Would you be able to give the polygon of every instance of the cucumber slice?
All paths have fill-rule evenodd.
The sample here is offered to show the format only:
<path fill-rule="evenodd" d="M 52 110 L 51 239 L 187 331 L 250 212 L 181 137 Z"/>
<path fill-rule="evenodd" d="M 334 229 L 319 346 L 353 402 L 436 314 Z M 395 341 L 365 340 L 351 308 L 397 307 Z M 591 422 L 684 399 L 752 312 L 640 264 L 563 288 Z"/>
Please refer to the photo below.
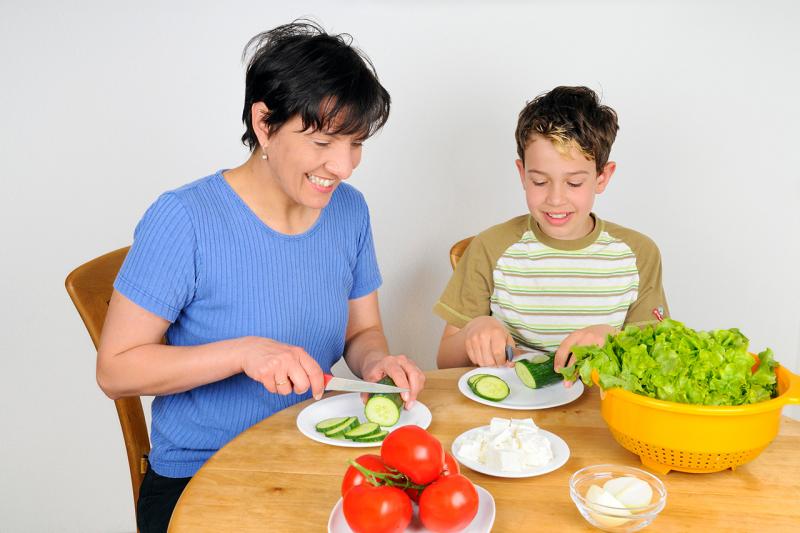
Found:
<path fill-rule="evenodd" d="M 510 391 L 507 383 L 500 378 L 492 375 L 488 375 L 476 381 L 473 391 L 476 395 L 484 399 L 497 402 L 501 401 L 509 395 Z"/>
<path fill-rule="evenodd" d="M 539 363 L 535 363 L 529 360 L 520 360 L 515 363 L 515 371 L 521 382 L 527 387 L 534 389 L 541 388 L 563 380 L 563 376 L 553 370 L 553 360 L 548 357 L 547 361 Z"/>
<path fill-rule="evenodd" d="M 324 433 L 326 431 L 340 424 L 345 421 L 349 417 L 338 417 L 334 418 L 330 418 L 320 421 L 315 427 L 316 431 Z"/>
<path fill-rule="evenodd" d="M 372 393 L 365 406 L 365 415 L 368 421 L 376 423 L 383 427 L 389 427 L 395 425 L 399 420 L 403 401 L 399 393 Z M 386 376 L 377 383 L 391 385 L 395 385 L 393 381 L 390 377 Z"/>
<path fill-rule="evenodd" d="M 395 425 L 399 420 L 401 412 L 399 407 L 396 402 L 392 399 L 384 395 L 374 395 L 370 397 L 365 406 L 366 419 L 383 427 L 389 427 Z"/>
<path fill-rule="evenodd" d="M 344 437 L 349 439 L 354 440 L 372 435 L 377 433 L 381 431 L 380 427 L 377 423 L 371 422 L 360 424 L 344 433 Z"/>
<path fill-rule="evenodd" d="M 483 374 L 479 373 L 469 377 L 467 381 L 468 387 L 473 388 L 476 382 L 482 378 L 486 376 L 489 376 L 491 374 Z"/>
<path fill-rule="evenodd" d="M 344 433 L 356 426 L 358 423 L 358 418 L 354 416 L 347 418 L 337 426 L 332 427 L 328 431 L 324 432 L 325 436 L 332 438 L 336 438 L 340 436 L 344 436 Z"/>
<path fill-rule="evenodd" d="M 352 439 L 355 442 L 379 442 L 383 440 L 390 432 L 386 430 L 382 430 L 378 432 L 371 435 Z"/>
<path fill-rule="evenodd" d="M 529 360 L 531 363 L 538 364 L 544 363 L 549 361 L 553 361 L 551 357 L 545 354 L 537 354 L 530 358 Z"/>

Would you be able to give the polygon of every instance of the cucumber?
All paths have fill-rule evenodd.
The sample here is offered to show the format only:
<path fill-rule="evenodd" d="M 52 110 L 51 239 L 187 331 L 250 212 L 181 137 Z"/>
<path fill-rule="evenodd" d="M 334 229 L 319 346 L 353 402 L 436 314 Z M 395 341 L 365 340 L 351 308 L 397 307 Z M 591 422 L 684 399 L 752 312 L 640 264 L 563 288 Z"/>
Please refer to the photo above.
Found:
<path fill-rule="evenodd" d="M 344 433 L 344 437 L 348 439 L 354 440 L 372 435 L 377 433 L 381 431 L 380 426 L 376 423 L 372 422 L 368 422 L 356 426 Z"/>
<path fill-rule="evenodd" d="M 345 421 L 347 417 L 337 417 L 335 418 L 329 418 L 322 421 L 318 423 L 315 427 L 316 431 L 324 433 L 325 431 L 329 430 Z"/>
<path fill-rule="evenodd" d="M 332 438 L 336 438 L 340 436 L 344 437 L 344 433 L 356 426 L 358 423 L 358 418 L 354 416 L 350 417 L 346 417 L 343 422 L 338 425 L 331 428 L 324 432 L 325 436 Z"/>
<path fill-rule="evenodd" d="M 510 391 L 507 383 L 500 378 L 493 375 L 487 375 L 476 381 L 473 390 L 476 395 L 484 399 L 497 402 L 501 401 L 509 395 Z"/>
<path fill-rule="evenodd" d="M 563 376 L 553 369 L 553 359 L 547 356 L 547 360 L 542 362 L 534 362 L 530 360 L 520 360 L 515 363 L 515 372 L 523 384 L 527 387 L 534 389 L 541 388 L 563 380 Z"/>
<path fill-rule="evenodd" d="M 477 381 L 486 376 L 488 376 L 491 374 L 484 374 L 480 373 L 469 377 L 467 381 L 468 386 L 472 389 Z"/>
<path fill-rule="evenodd" d="M 375 423 L 382 427 L 389 427 L 395 425 L 399 420 L 403 401 L 399 393 L 372 393 L 365 406 L 365 415 L 368 421 Z M 390 377 L 386 376 L 377 383 L 395 385 L 393 381 Z"/>
<path fill-rule="evenodd" d="M 382 430 L 378 432 L 371 435 L 351 439 L 355 442 L 379 442 L 383 440 L 390 432 L 386 430 Z"/>

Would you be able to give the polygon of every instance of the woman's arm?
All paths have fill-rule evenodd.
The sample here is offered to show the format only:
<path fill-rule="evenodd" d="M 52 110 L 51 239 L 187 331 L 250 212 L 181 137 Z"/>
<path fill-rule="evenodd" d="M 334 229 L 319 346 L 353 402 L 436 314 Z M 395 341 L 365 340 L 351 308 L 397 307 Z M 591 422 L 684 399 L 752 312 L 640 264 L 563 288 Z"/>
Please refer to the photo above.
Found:
<path fill-rule="evenodd" d="M 109 306 L 98 349 L 96 373 L 99 386 L 111 399 L 135 395 L 161 395 L 181 392 L 226 378 L 241 372 L 262 383 L 270 392 L 284 394 L 305 392 L 311 386 L 315 397 L 321 397 L 324 386 L 321 369 L 317 363 L 300 348 L 259 337 L 245 337 L 195 346 L 168 346 L 160 343 L 169 325 L 168 321 L 140 307 L 114 290 Z"/>
<path fill-rule="evenodd" d="M 387 375 L 392 378 L 398 387 L 409 388 L 409 393 L 402 393 L 406 408 L 410 408 L 424 385 L 425 377 L 423 373 L 413 361 L 404 355 L 390 355 L 380 315 L 377 290 L 367 295 L 349 301 L 349 318 L 346 334 L 346 341 L 344 358 L 348 366 L 354 374 L 368 381 L 376 381 Z"/>

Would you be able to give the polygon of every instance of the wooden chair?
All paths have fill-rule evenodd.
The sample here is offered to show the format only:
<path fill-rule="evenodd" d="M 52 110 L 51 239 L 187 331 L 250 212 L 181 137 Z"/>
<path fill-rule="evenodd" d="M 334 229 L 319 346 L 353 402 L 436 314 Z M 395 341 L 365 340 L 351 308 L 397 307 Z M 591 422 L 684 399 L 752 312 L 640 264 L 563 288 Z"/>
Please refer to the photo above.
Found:
<path fill-rule="evenodd" d="M 470 236 L 457 242 L 451 247 L 450 252 L 450 257 L 451 267 L 455 270 L 456 265 L 464 253 L 466 249 L 473 239 L 474 237 Z"/>
<path fill-rule="evenodd" d="M 67 276 L 65 283 L 66 289 L 83 321 L 95 347 L 99 344 L 101 334 L 113 288 L 113 283 L 129 249 L 126 247 L 98 257 L 78 267 Z M 146 457 L 150 449 L 150 443 L 140 396 L 115 399 L 116 407 L 125 443 L 133 493 L 134 509 L 136 509 L 141 484 L 147 469 Z"/>

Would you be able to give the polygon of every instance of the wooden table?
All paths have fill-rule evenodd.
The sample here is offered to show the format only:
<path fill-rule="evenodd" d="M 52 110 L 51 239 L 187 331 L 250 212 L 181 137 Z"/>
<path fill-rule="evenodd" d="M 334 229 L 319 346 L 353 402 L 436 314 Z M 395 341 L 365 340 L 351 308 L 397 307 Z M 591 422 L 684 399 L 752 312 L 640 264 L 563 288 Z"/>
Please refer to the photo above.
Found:
<path fill-rule="evenodd" d="M 305 402 L 271 416 L 240 435 L 212 457 L 188 484 L 173 514 L 170 533 L 190 532 L 253 531 L 288 532 L 325 531 L 330 513 L 340 496 L 340 485 L 347 461 L 364 453 L 378 453 L 379 448 L 352 448 L 331 446 L 312 441 L 300 433 L 295 424 L 297 415 L 309 402 Z M 429 429 L 449 449 L 456 436 L 471 428 L 489 423 L 490 417 L 521 418 L 532 416 L 538 425 L 564 438 L 572 453 L 564 467 L 544 476 L 519 479 L 491 477 L 463 468 L 464 475 L 493 494 L 496 504 L 496 516 L 493 531 L 595 531 L 581 516 L 569 496 L 568 481 L 571 474 L 587 465 L 607 463 L 641 466 L 638 458 L 615 443 L 599 413 L 600 402 L 596 386 L 587 390 L 579 400 L 561 407 L 535 411 L 511 411 L 478 404 L 458 393 L 457 380 L 469 368 L 427 371 L 427 384 L 419 399 L 432 410 L 433 419 Z M 690 474 L 673 472 L 661 477 L 668 490 L 667 506 L 647 531 L 745 532 L 758 531 L 800 531 L 800 422 L 783 417 L 778 437 L 756 460 L 737 469 L 711 474 Z"/>

